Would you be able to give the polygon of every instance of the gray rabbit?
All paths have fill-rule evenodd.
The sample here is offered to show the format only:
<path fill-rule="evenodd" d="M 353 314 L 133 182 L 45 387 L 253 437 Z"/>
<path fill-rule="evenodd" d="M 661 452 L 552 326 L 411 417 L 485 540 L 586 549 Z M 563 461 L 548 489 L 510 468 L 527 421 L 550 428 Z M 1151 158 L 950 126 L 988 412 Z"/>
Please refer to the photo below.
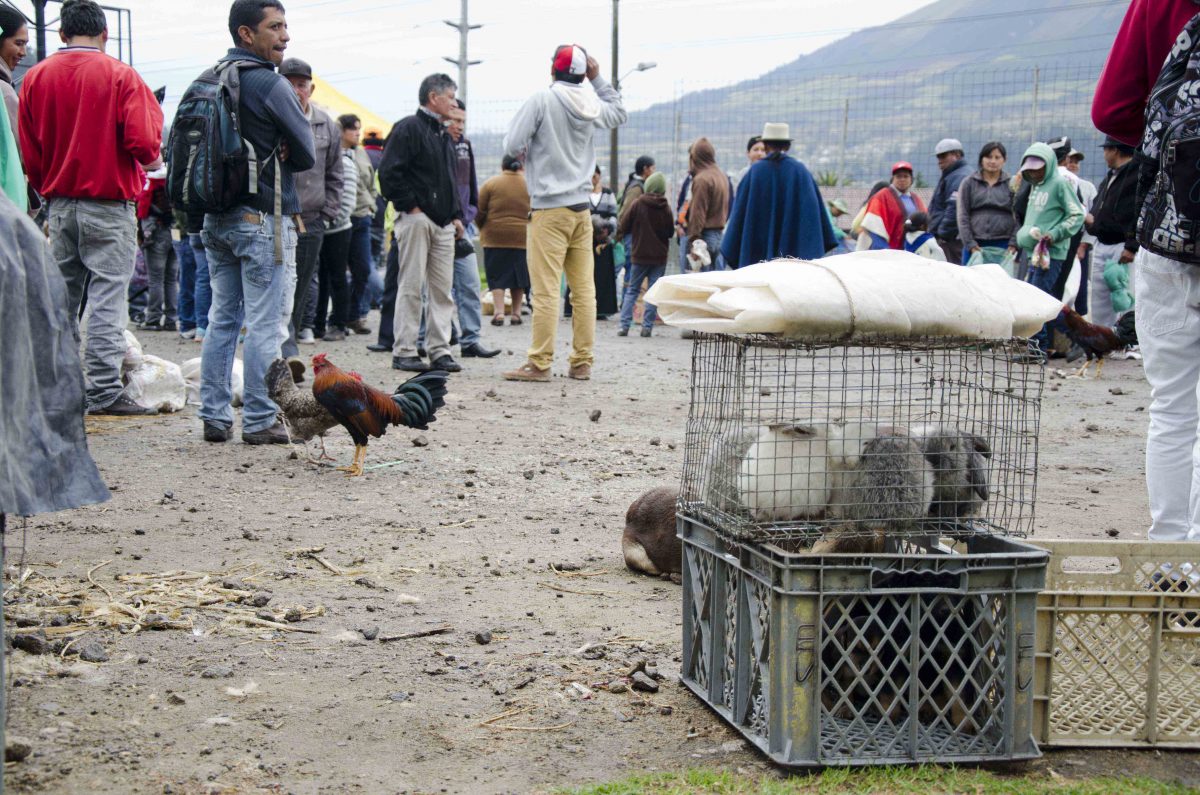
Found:
<path fill-rule="evenodd" d="M 919 441 L 894 428 L 888 428 L 864 442 L 856 463 L 842 474 L 831 498 L 829 519 L 847 521 L 813 546 L 813 553 L 876 553 L 884 551 L 886 536 L 890 533 L 911 532 L 920 528 L 921 521 L 927 516 L 934 494 L 935 474 Z"/>
<path fill-rule="evenodd" d="M 929 424 L 913 428 L 913 436 L 919 440 L 926 456 L 934 471 L 934 493 L 929 510 L 929 517 L 940 519 L 964 518 L 978 515 L 989 497 L 988 462 L 993 454 L 990 445 L 983 437 L 947 425 Z"/>

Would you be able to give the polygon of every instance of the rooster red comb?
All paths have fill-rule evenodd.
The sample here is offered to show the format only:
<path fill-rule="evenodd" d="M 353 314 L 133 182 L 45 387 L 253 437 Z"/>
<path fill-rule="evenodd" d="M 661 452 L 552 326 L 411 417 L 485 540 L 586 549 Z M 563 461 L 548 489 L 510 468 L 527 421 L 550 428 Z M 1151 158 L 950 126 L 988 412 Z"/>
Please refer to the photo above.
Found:
<path fill-rule="evenodd" d="M 313 356 L 311 361 L 313 366 L 322 365 L 328 364 L 326 354 L 321 353 Z"/>

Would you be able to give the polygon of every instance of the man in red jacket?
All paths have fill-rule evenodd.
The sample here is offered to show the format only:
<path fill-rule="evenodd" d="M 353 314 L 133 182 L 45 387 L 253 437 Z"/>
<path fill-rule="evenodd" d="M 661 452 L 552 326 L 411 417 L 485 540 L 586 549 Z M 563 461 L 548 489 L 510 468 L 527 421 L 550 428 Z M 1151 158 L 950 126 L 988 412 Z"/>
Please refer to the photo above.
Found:
<path fill-rule="evenodd" d="M 1200 443 L 1200 410 L 1197 395 L 1200 374 L 1200 268 L 1197 264 L 1151 251 L 1146 236 L 1150 230 L 1139 230 L 1140 247 L 1130 268 L 1135 292 L 1136 322 L 1146 376 L 1152 390 L 1146 452 L 1146 476 L 1151 514 L 1150 539 L 1167 541 L 1200 540 L 1200 465 L 1196 452 Z M 1133 146 L 1142 144 L 1147 104 L 1151 92 L 1178 37 L 1200 8 L 1194 0 L 1132 0 L 1097 86 L 1092 112 L 1095 127 L 1115 140 Z M 1187 52 L 1189 42 L 1180 40 L 1181 52 Z"/>
<path fill-rule="evenodd" d="M 131 67 L 104 54 L 108 33 L 103 10 L 92 0 L 67 0 L 62 4 L 59 36 L 66 46 L 29 71 L 21 89 L 19 132 L 28 182 L 48 200 L 51 252 L 67 284 L 69 308 L 76 324 L 86 282 L 89 321 L 85 357 L 88 414 L 126 415 L 157 413 L 138 406 L 122 394 L 121 367 L 126 348 L 122 331 L 127 323 L 126 293 L 137 253 L 135 201 L 143 186 L 146 172 L 160 169 L 163 114 L 152 92 Z"/>

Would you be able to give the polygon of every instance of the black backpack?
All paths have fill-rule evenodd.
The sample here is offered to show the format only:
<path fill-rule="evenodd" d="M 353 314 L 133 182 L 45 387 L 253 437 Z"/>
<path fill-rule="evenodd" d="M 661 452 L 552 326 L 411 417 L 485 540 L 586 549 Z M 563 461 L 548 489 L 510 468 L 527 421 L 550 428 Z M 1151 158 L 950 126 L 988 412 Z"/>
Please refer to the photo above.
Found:
<path fill-rule="evenodd" d="M 201 74 L 189 87 L 180 101 L 169 136 L 167 188 L 172 205 L 189 213 L 226 211 L 235 207 L 238 196 L 257 194 L 259 166 L 257 153 L 252 145 L 242 137 L 239 120 L 240 72 L 241 68 L 265 68 L 262 64 L 244 60 L 221 62 Z"/>
<path fill-rule="evenodd" d="M 1143 198 L 1138 223 L 1138 240 L 1142 247 L 1167 258 L 1200 265 L 1200 115 L 1200 13 L 1187 23 L 1179 35 L 1151 92 L 1146 110 L 1146 124 L 1137 156 L 1139 172 L 1138 196 Z"/>

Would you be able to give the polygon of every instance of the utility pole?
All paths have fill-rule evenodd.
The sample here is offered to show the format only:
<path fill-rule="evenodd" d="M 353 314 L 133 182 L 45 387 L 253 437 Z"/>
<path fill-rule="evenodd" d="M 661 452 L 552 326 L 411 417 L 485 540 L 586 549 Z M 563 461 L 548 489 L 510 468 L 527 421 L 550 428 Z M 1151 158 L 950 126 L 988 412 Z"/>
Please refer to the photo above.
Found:
<path fill-rule="evenodd" d="M 445 24 L 459 31 L 459 53 L 458 58 L 443 57 L 445 61 L 458 65 L 458 83 L 457 96 L 465 101 L 467 94 L 467 73 L 468 67 L 480 64 L 481 60 L 468 60 L 468 35 L 470 31 L 481 28 L 481 24 L 468 24 L 468 0 L 461 0 L 461 13 L 459 22 L 444 20 Z"/>
<path fill-rule="evenodd" d="M 615 90 L 620 91 L 619 78 L 619 0 L 612 0 L 612 44 L 611 65 L 612 85 Z M 610 133 L 610 162 L 609 179 L 611 188 L 615 194 L 619 188 L 618 177 L 618 144 L 619 138 L 618 127 L 614 126 Z"/>
<path fill-rule="evenodd" d="M 46 6 L 49 0 L 32 0 L 35 13 L 35 22 L 36 44 L 37 52 L 36 56 L 38 63 L 46 58 Z"/>

